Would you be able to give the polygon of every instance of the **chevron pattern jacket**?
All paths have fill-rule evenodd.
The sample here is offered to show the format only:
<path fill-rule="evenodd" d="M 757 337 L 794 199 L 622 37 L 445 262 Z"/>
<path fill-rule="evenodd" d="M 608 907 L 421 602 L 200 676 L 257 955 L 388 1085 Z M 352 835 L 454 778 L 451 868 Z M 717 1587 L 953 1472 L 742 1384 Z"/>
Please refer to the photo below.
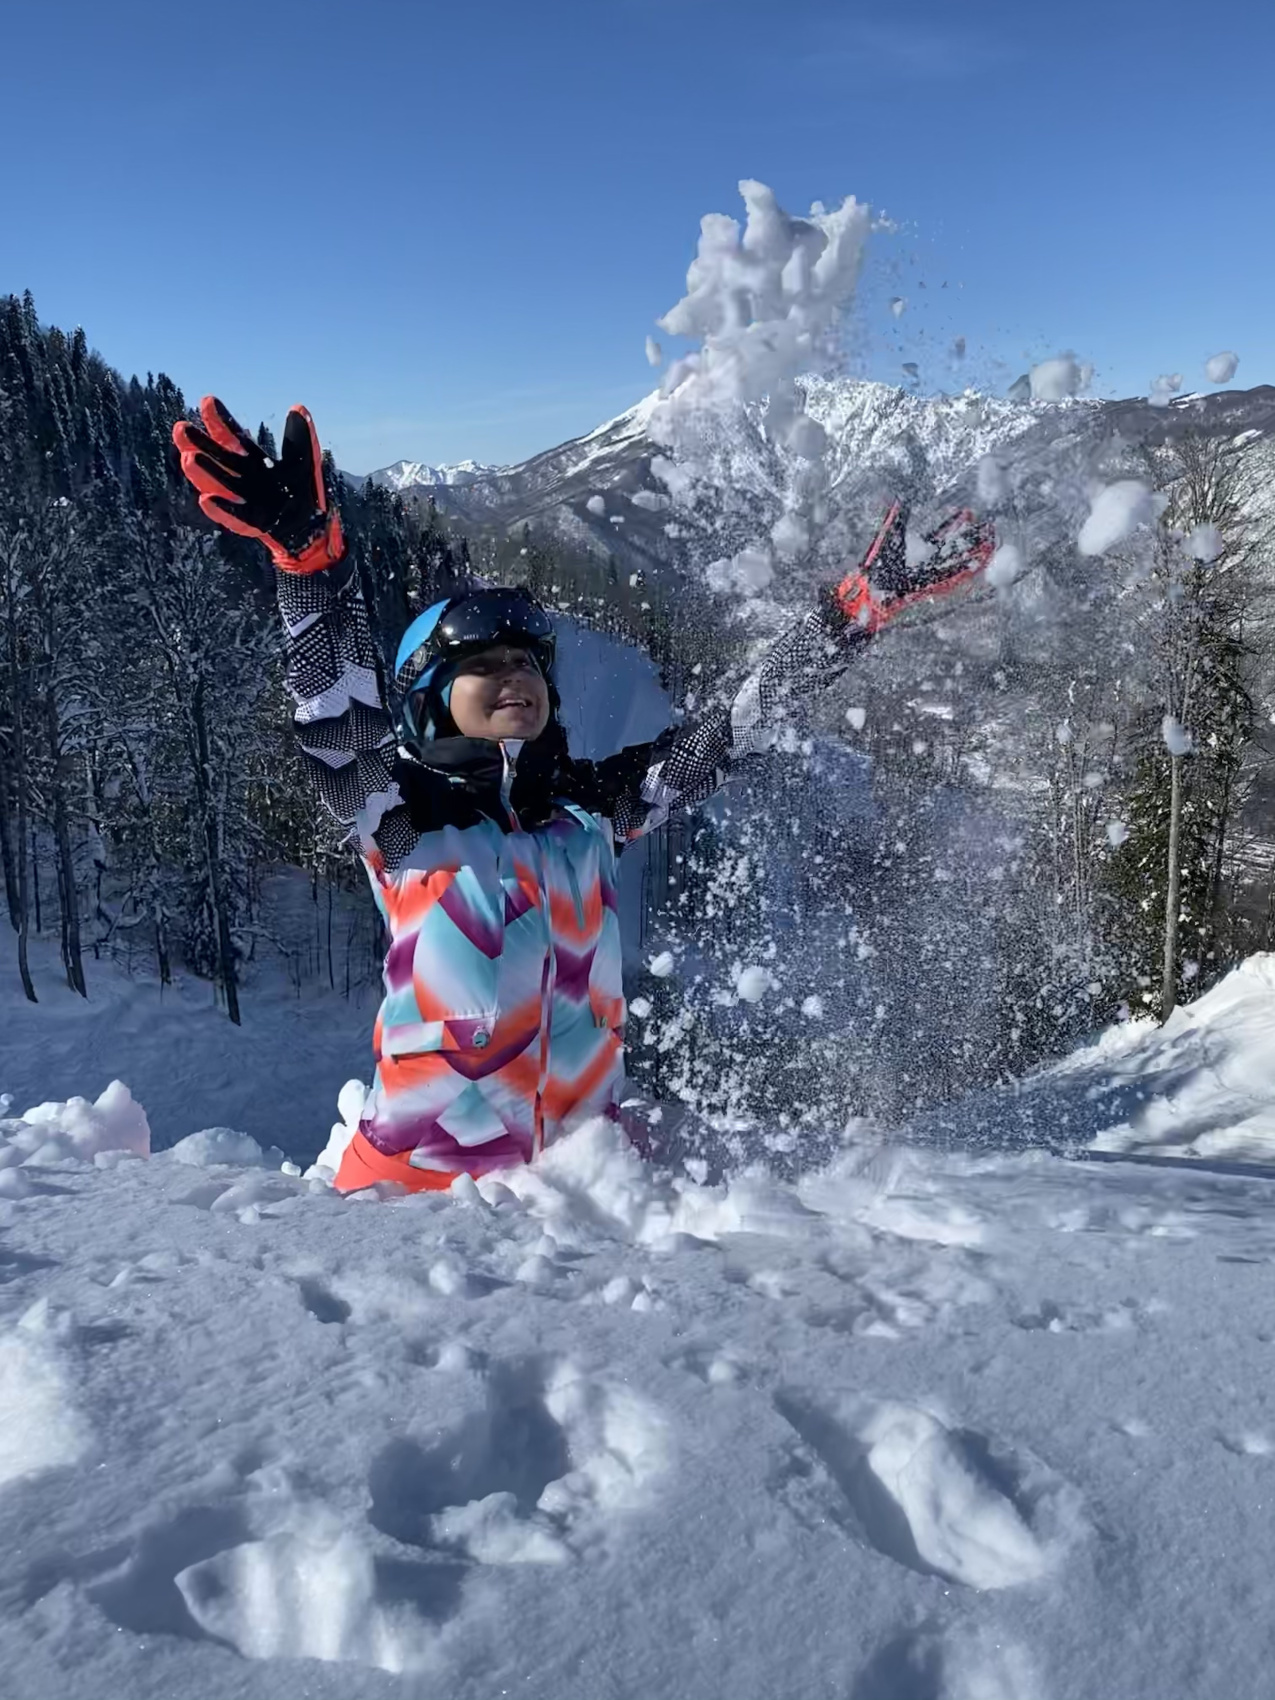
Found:
<path fill-rule="evenodd" d="M 544 760 L 537 745 L 495 745 L 457 738 L 439 741 L 437 769 L 409 759 L 397 748 L 393 719 L 380 695 L 367 613 L 349 560 L 309 577 L 277 574 L 298 740 L 327 808 L 349 828 L 388 932 L 384 999 L 374 1029 L 375 1076 L 360 1131 L 386 1157 L 410 1152 L 413 1167 L 475 1175 L 525 1161 L 581 1118 L 614 1110 L 621 1089 L 624 1010 L 616 888 L 616 852 L 664 823 L 670 811 L 708 798 L 742 757 L 764 746 L 787 702 L 823 687 L 867 638 L 829 600 L 800 620 L 770 648 L 729 705 L 598 763 Z"/>

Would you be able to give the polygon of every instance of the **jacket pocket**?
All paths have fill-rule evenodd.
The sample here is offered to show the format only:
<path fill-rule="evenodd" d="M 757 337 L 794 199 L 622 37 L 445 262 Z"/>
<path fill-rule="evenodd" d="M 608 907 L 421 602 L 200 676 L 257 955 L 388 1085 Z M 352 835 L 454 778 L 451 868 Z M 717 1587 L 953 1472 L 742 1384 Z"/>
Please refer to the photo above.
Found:
<path fill-rule="evenodd" d="M 454 1052 L 484 1049 L 490 1041 L 498 1014 L 494 1011 L 487 1014 L 441 1020 L 410 1022 L 383 1027 L 379 1052 L 383 1058 L 397 1059 L 434 1052 Z"/>

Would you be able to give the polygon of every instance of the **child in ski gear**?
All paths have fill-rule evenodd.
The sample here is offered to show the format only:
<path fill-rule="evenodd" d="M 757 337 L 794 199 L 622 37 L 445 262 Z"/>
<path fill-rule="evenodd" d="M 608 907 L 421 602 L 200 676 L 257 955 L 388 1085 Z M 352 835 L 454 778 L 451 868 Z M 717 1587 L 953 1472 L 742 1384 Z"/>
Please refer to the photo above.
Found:
<path fill-rule="evenodd" d="M 596 763 L 570 757 L 554 677 L 554 629 L 546 611 L 521 588 L 478 590 L 435 604 L 409 625 L 396 659 L 397 714 L 380 697 L 368 617 L 336 512 L 327 502 L 317 433 L 305 408 L 289 411 L 278 461 L 272 462 L 214 397 L 200 402 L 203 429 L 182 421 L 173 430 L 184 470 L 214 522 L 265 544 L 275 564 L 298 740 L 329 810 L 350 829 L 389 935 L 382 1005 L 374 1027 L 375 1080 L 335 1181 L 346 1192 L 389 1178 L 412 1188 L 447 1188 L 459 1174 L 479 1175 L 530 1160 L 566 1129 L 596 1114 L 615 1114 L 621 1089 L 624 1014 L 615 855 L 680 809 L 709 797 L 741 758 L 764 746 L 782 704 L 828 683 L 900 608 L 963 583 L 991 558 L 991 533 L 963 513 L 934 534 L 926 561 L 909 566 L 903 509 L 895 504 L 864 562 L 772 646 L 728 706 Z"/>

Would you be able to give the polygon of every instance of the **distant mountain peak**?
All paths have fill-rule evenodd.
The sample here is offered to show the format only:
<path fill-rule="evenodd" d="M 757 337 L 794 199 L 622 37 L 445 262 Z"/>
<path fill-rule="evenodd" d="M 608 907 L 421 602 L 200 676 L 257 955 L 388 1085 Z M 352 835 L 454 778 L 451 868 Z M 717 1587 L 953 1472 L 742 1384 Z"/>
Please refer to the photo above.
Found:
<path fill-rule="evenodd" d="M 885 502 L 901 495 L 920 511 L 988 502 L 977 486 L 984 461 L 1012 471 L 1014 522 L 1024 543 L 1038 549 L 1080 531 L 1088 482 L 1118 462 L 1127 444 L 1158 445 L 1182 433 L 1200 432 L 1244 445 L 1275 442 L 1275 387 L 1174 397 L 1164 407 L 1144 398 L 1011 399 L 974 393 L 922 396 L 878 381 L 808 376 L 799 380 L 807 412 L 824 434 L 820 534 L 803 570 L 814 579 L 864 545 Z M 690 453 L 668 445 L 658 390 L 593 430 L 506 467 L 466 461 L 438 467 L 403 460 L 372 475 L 375 481 L 419 503 L 431 500 L 467 529 L 511 536 L 525 527 L 598 559 L 657 574 L 689 561 L 699 565 L 768 537 L 809 479 L 804 462 L 769 436 L 765 403 L 752 402 L 696 420 Z M 803 573 L 787 574 L 795 587 Z"/>
<path fill-rule="evenodd" d="M 436 465 L 403 459 L 372 472 L 369 476 L 373 484 L 398 492 L 413 488 L 436 486 L 452 487 L 470 483 L 502 468 L 468 459 L 455 463 Z"/>

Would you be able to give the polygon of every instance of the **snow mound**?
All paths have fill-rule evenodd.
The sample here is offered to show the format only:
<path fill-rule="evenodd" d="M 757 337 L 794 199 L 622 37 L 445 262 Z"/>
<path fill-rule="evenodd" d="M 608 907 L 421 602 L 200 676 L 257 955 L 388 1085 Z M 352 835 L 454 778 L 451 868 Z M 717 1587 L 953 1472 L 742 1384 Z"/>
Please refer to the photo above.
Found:
<path fill-rule="evenodd" d="M 35 1167 L 72 1160 L 88 1161 L 122 1152 L 145 1158 L 150 1152 L 150 1130 L 145 1112 L 122 1082 L 114 1080 L 93 1103 L 78 1095 L 64 1102 L 50 1101 L 29 1108 L 20 1119 L 0 1120 L 0 1171 L 22 1164 Z"/>
<path fill-rule="evenodd" d="M 600 1237 L 637 1245 L 667 1245 L 681 1236 L 713 1243 L 726 1235 L 743 1232 L 793 1233 L 813 1215 L 791 1190 L 777 1186 L 764 1170 L 748 1171 L 719 1186 L 701 1185 L 691 1178 L 652 1168 L 635 1150 L 615 1122 L 599 1116 L 548 1147 L 534 1165 L 489 1175 L 478 1182 L 477 1193 L 490 1204 L 499 1204 L 510 1192 L 555 1239 L 588 1244 Z"/>
<path fill-rule="evenodd" d="M 1162 1028 L 1140 1021 L 1109 1030 L 1097 1043 L 1036 1078 L 1040 1086 L 1072 1080 L 1096 1101 L 1101 1093 L 1113 1097 L 1117 1109 L 1129 1108 L 1096 1133 L 1092 1144 L 1099 1150 L 1275 1164 L 1275 952 L 1252 956 L 1192 1004 L 1180 1005 Z"/>
<path fill-rule="evenodd" d="M 172 1160 L 195 1167 L 225 1166 L 258 1167 L 264 1166 L 273 1159 L 272 1166 L 277 1166 L 283 1153 L 274 1151 L 268 1156 L 259 1143 L 247 1134 L 225 1127 L 211 1127 L 196 1132 L 179 1141 L 168 1151 L 167 1156 Z"/>
<path fill-rule="evenodd" d="M 1199 1155 L 1210 1139 L 1247 1155 L 1275 1142 L 1275 956 L 1254 958 L 1165 1026 L 1128 1022 L 1068 1062 L 975 1105 L 998 1143 L 934 1148 L 919 1121 L 883 1135 L 864 1120 L 843 1128 L 836 1162 L 791 1184 L 759 1167 L 712 1186 L 702 1157 L 676 1173 L 640 1159 L 615 1123 L 599 1117 L 550 1147 L 534 1164 L 436 1194 L 349 1199 L 261 1168 L 205 1176 L 176 1161 L 11 1169 L 31 1190 L 0 1205 L 0 1652 L 14 1694 L 238 1694 L 257 1700 L 297 1691 L 296 1658 L 312 1692 L 362 1700 L 401 1695 L 542 1692 L 570 1700 L 624 1694 L 854 1695 L 857 1700 L 1021 1700 L 1044 1694 L 1178 1694 L 1187 1667 L 1201 1695 L 1260 1693 L 1268 1639 L 1258 1600 L 1275 1561 L 1268 1478 L 1274 1452 L 1269 1367 L 1270 1178 L 1161 1163 L 1067 1161 L 1038 1146 L 1107 1131 Z M 1036 1146 L 1007 1138 L 1012 1107 L 1036 1097 Z M 340 1134 L 358 1118 L 362 1088 L 342 1092 Z M 195 1148 L 225 1155 L 226 1135 L 207 1129 Z M 1129 1635 L 1130 1596 L 1143 1605 L 1144 1633 Z"/>
<path fill-rule="evenodd" d="M 55 1315 L 43 1299 L 26 1311 L 15 1329 L 0 1338 L 0 1485 L 75 1462 L 87 1451 L 88 1435 L 72 1403 L 56 1349 L 59 1334 L 68 1332 L 66 1317 Z"/>
<path fill-rule="evenodd" d="M 314 1513 L 298 1524 L 260 1540 L 244 1542 L 178 1573 L 174 1580 L 193 1619 L 206 1633 L 224 1640 L 247 1659 L 303 1658 L 371 1666 L 396 1674 L 419 1668 L 428 1661 L 429 1640 L 409 1607 L 384 1604 L 378 1598 L 378 1574 L 371 1546 L 330 1514 Z"/>
<path fill-rule="evenodd" d="M 1054 1569 L 1089 1528 L 1077 1490 L 1041 1461 L 974 1430 L 952 1428 L 933 1411 L 893 1400 L 877 1402 L 852 1394 L 828 1402 L 823 1393 L 811 1398 L 802 1389 L 782 1388 L 775 1397 L 776 1410 L 838 1483 L 866 1543 L 904 1567 L 979 1591 L 1002 1590 L 1038 1581 Z"/>
<path fill-rule="evenodd" d="M 312 1166 L 306 1172 L 306 1178 L 330 1181 L 335 1177 L 345 1152 L 358 1129 L 368 1089 L 358 1078 L 346 1082 L 338 1095 L 338 1112 L 340 1119 L 332 1125 L 327 1144 Z"/>

